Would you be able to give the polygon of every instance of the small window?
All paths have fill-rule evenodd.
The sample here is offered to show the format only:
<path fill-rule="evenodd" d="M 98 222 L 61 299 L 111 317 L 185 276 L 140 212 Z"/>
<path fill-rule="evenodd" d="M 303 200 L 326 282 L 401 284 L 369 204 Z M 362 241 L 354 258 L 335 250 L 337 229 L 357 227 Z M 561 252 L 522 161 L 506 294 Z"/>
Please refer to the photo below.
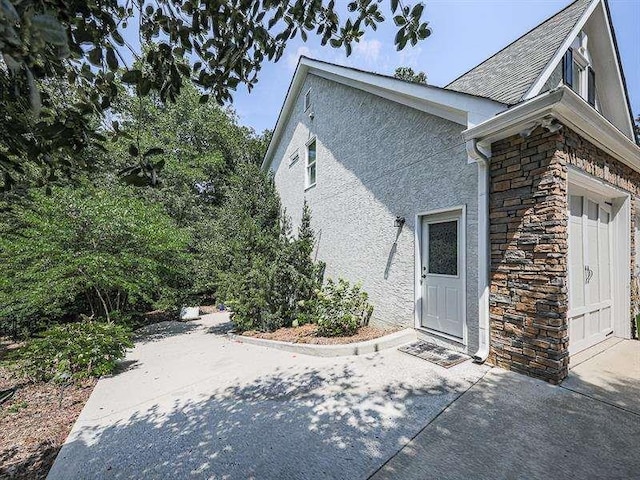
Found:
<path fill-rule="evenodd" d="M 573 64 L 574 66 L 573 57 L 573 53 L 572 49 L 568 49 L 564 56 L 563 61 L 563 80 L 565 84 L 573 88 Z"/>
<path fill-rule="evenodd" d="M 299 154 L 297 150 L 291 155 L 290 159 L 289 166 L 291 166 L 295 164 L 299 159 Z"/>
<path fill-rule="evenodd" d="M 316 183 L 317 172 L 316 159 L 316 141 L 314 138 L 307 146 L 307 154 L 306 177 L 306 187 L 308 188 L 314 186 Z"/>
<path fill-rule="evenodd" d="M 307 111 L 311 106 L 311 98 L 310 93 L 311 95 L 311 91 L 310 89 L 305 93 L 304 100 L 304 111 Z"/>
<path fill-rule="evenodd" d="M 590 67 L 588 67 L 588 86 L 587 97 L 588 103 L 594 107 L 596 106 L 596 83 L 595 74 L 594 70 Z"/>

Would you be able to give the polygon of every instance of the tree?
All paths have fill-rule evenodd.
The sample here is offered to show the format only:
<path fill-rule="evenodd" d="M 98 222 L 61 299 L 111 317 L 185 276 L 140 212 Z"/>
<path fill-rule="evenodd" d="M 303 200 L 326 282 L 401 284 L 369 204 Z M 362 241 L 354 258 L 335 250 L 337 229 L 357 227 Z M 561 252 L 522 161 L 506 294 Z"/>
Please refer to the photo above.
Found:
<path fill-rule="evenodd" d="M 640 115 L 638 115 L 635 120 L 634 129 L 635 136 L 636 138 L 636 142 L 639 146 L 640 144 Z"/>
<path fill-rule="evenodd" d="M 31 200 L 13 204 L 10 215 L 4 215 L 0 230 L 0 262 L 3 266 L 3 274 L 0 278 L 0 331 L 12 333 L 31 333 L 59 320 L 72 320 L 81 314 L 109 319 L 153 306 L 179 306 L 179 293 L 188 290 L 189 284 L 186 269 L 189 265 L 186 253 L 189 238 L 159 207 L 136 198 L 131 187 L 120 186 L 106 189 L 84 188 L 54 188 L 49 196 L 38 190 L 31 190 Z"/>
<path fill-rule="evenodd" d="M 76 152 L 85 147 L 87 141 L 101 141 L 91 136 L 91 114 L 103 114 L 118 95 L 117 81 L 134 86 L 140 96 L 156 91 L 161 101 L 175 101 L 188 77 L 204 91 L 200 101 L 205 102 L 211 97 L 220 103 L 231 101 L 231 92 L 243 83 L 250 89 L 257 82 L 260 69 L 264 61 L 279 61 L 289 41 L 299 36 L 305 42 L 309 34 L 319 36 L 322 44 L 345 49 L 349 55 L 354 42 L 358 42 L 366 30 L 374 29 L 385 19 L 376 0 L 354 0 L 347 4 L 347 12 L 339 12 L 333 0 L 230 0 L 223 2 L 192 0 L 107 0 L 100 2 L 65 0 L 54 2 L 3 0 L 0 4 L 0 51 L 4 63 L 0 65 L 2 89 L 8 91 L 1 108 L 14 112 L 13 117 L 5 116 L 5 126 L 12 127 L 11 118 L 24 113 L 28 104 L 33 112 L 32 124 L 3 132 L 13 141 L 0 143 L 0 167 L 3 171 L 5 188 L 12 185 L 26 160 L 40 164 L 47 164 L 53 142 L 66 162 L 74 166 Z M 394 42 L 399 50 L 431 35 L 427 22 L 421 21 L 424 4 L 406 5 L 400 0 L 388 0 L 398 29 Z M 64 122 L 49 112 L 53 99 L 48 95 L 41 95 L 41 83 L 50 79 L 64 80 L 68 86 L 77 89 L 77 99 Z M 127 41 L 125 31 L 131 24 L 138 33 L 140 43 L 152 45 L 142 56 Z M 122 52 L 128 48 L 141 64 L 140 68 L 128 68 Z M 71 136 L 61 130 L 63 125 L 75 133 Z M 132 152 L 132 156 L 142 158 L 143 152 Z"/>
<path fill-rule="evenodd" d="M 423 84 L 427 84 L 427 74 L 424 72 L 416 72 L 410 67 L 397 67 L 394 73 L 394 77 L 403 80 Z"/>

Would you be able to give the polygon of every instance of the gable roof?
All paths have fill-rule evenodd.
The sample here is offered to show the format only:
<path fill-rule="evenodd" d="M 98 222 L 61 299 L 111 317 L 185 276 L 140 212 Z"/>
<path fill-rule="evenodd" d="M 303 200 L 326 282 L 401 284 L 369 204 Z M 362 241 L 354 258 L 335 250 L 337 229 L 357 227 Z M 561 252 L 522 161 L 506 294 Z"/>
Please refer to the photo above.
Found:
<path fill-rule="evenodd" d="M 262 168 L 266 170 L 270 167 L 278 144 L 308 74 L 312 74 L 340 84 L 368 92 L 379 97 L 405 105 L 468 127 L 477 124 L 506 109 L 506 105 L 487 98 L 434 86 L 406 81 L 394 77 L 343 66 L 301 56 L 276 123 L 272 137 L 263 161 Z"/>
<path fill-rule="evenodd" d="M 599 0 L 576 0 L 565 8 L 449 84 L 444 88 L 489 98 L 512 106 L 520 102 L 563 44 L 578 22 L 597 4 Z"/>

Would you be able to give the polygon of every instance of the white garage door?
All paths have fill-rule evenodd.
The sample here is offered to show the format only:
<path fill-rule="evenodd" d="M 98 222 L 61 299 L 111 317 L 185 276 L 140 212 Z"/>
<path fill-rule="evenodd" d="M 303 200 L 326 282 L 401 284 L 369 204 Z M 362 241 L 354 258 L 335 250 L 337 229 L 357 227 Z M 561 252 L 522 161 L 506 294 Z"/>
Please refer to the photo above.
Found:
<path fill-rule="evenodd" d="M 603 340 L 613 332 L 612 300 L 613 296 L 612 279 L 612 218 L 611 203 L 595 196 L 583 195 L 569 195 L 569 202 L 569 336 L 569 350 L 571 354 L 581 351 Z"/>

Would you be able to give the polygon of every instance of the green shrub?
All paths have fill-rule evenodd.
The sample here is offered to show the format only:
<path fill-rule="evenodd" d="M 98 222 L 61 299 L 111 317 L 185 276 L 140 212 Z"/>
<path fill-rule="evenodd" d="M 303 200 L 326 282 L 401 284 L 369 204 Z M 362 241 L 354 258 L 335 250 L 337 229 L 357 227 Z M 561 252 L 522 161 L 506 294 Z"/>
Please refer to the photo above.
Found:
<path fill-rule="evenodd" d="M 239 330 L 252 330 L 269 331 L 286 326 L 291 326 L 294 321 L 305 323 L 311 319 L 315 310 L 314 293 L 322 285 L 323 265 L 312 260 L 314 241 L 309 207 L 305 205 L 301 223 L 296 236 L 292 235 L 291 228 L 285 213 L 281 211 L 281 205 L 272 179 L 261 172 L 257 165 L 241 165 L 237 172 L 229 181 L 223 202 L 209 238 L 201 247 L 201 254 L 207 260 L 199 262 L 203 267 L 196 282 L 202 290 L 214 289 L 219 300 L 228 305 L 233 313 L 232 319 Z"/>
<path fill-rule="evenodd" d="M 373 312 L 373 307 L 368 302 L 368 294 L 362 290 L 359 284 L 352 286 L 345 279 L 339 279 L 337 283 L 329 279 L 318 294 L 317 307 L 318 336 L 347 336 L 355 334 L 359 327 L 367 325 Z"/>
<path fill-rule="evenodd" d="M 124 357 L 126 348 L 132 347 L 131 332 L 127 327 L 111 323 L 93 322 L 82 322 L 55 326 L 42 333 L 40 337 L 33 338 L 18 352 L 19 368 L 22 373 L 33 380 L 42 381 L 67 381 L 110 374 L 115 370 L 118 360 Z"/>
<path fill-rule="evenodd" d="M 4 272 L 0 279 L 0 332 L 27 336 L 55 323 L 76 319 L 82 314 L 110 319 L 111 314 L 125 315 L 154 306 L 168 296 L 176 302 L 176 292 L 186 291 L 188 258 L 187 253 L 188 237 L 160 207 L 139 199 L 131 188 L 114 186 L 102 189 L 90 187 L 53 189 L 51 196 L 39 191 L 32 191 L 30 201 L 12 205 L 11 211 L 0 225 L 0 263 Z"/>

